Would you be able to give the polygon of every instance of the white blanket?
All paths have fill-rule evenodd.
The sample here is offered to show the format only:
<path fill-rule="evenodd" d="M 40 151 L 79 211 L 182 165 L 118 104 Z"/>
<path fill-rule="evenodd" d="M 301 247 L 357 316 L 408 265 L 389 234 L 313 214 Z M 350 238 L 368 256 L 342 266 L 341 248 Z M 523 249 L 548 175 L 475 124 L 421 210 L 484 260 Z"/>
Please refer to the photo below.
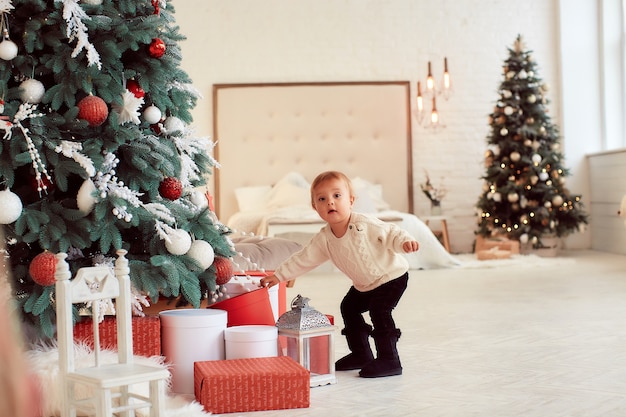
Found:
<path fill-rule="evenodd" d="M 453 256 L 448 253 L 428 226 L 415 215 L 394 210 L 379 211 L 375 215 L 382 219 L 402 219 L 394 222 L 407 231 L 419 242 L 420 248 L 417 252 L 403 255 L 409 260 L 410 269 L 430 269 L 460 266 L 461 262 Z M 293 206 L 271 211 L 255 211 L 239 212 L 235 214 L 228 220 L 227 225 L 236 232 L 249 233 L 254 233 L 261 236 L 267 236 L 268 225 L 274 222 L 284 223 L 288 222 L 293 223 L 293 231 L 297 233 L 299 224 L 305 224 L 321 220 L 316 212 L 309 206 Z"/>

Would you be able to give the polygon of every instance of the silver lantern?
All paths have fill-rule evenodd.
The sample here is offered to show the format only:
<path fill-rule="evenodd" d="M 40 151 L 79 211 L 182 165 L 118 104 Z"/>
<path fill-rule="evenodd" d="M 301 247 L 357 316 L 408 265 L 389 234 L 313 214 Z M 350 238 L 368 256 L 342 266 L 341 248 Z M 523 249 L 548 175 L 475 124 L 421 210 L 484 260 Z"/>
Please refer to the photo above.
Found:
<path fill-rule="evenodd" d="M 276 324 L 278 332 L 281 354 L 288 356 L 298 362 L 305 368 L 310 371 L 310 386 L 313 387 L 336 383 L 334 359 L 334 339 L 335 327 L 327 316 L 309 306 L 309 299 L 299 295 L 291 302 L 291 309 L 280 316 Z"/>

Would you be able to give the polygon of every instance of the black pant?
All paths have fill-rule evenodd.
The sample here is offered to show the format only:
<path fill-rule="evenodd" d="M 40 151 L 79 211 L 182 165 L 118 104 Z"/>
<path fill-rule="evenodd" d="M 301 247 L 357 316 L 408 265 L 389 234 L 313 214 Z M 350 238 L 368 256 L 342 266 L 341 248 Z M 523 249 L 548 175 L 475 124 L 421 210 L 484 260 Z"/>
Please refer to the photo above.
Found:
<path fill-rule="evenodd" d="M 365 292 L 361 292 L 357 290 L 352 286 L 342 300 L 340 308 L 346 332 L 369 328 L 363 317 L 364 312 L 369 311 L 370 317 L 374 328 L 373 333 L 382 335 L 396 332 L 396 326 L 392 316 L 392 311 L 397 305 L 401 297 L 407 288 L 408 278 L 408 272 L 405 274 L 370 291 Z"/>

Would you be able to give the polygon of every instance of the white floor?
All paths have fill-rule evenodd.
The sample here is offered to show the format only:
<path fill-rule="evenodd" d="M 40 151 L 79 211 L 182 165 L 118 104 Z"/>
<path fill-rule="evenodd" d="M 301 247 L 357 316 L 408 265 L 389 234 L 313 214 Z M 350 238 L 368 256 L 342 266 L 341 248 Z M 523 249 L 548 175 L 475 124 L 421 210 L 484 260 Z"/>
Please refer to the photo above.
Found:
<path fill-rule="evenodd" d="M 231 414 L 225 416 L 328 416 L 498 416 L 570 416 L 593 417 L 626 416 L 626 257 L 593 251 L 569 251 L 553 259 L 543 258 L 494 266 L 489 262 L 478 268 L 475 262 L 464 268 L 423 271 L 412 271 L 408 289 L 395 312 L 395 319 L 403 334 L 398 346 L 404 370 L 402 376 L 374 379 L 359 378 L 357 371 L 339 372 L 337 384 L 311 389 L 311 406 L 305 409 L 279 410 Z M 342 326 L 338 305 L 350 282 L 339 274 L 325 273 L 301 277 L 288 292 L 288 302 L 299 293 L 311 299 L 311 305 L 321 312 L 334 315 L 339 330 Z M 348 352 L 345 340 L 337 331 L 336 356 L 341 357 Z"/>

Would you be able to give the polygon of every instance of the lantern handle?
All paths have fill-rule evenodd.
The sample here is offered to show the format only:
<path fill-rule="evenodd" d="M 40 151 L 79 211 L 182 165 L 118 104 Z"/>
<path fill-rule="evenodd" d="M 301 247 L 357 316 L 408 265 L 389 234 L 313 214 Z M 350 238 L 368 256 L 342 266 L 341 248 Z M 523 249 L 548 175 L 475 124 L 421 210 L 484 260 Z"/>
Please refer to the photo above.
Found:
<path fill-rule="evenodd" d="M 291 305 L 291 309 L 298 309 L 307 308 L 309 307 L 308 302 L 309 304 L 310 299 L 306 297 L 303 297 L 299 294 L 292 300 Z"/>

